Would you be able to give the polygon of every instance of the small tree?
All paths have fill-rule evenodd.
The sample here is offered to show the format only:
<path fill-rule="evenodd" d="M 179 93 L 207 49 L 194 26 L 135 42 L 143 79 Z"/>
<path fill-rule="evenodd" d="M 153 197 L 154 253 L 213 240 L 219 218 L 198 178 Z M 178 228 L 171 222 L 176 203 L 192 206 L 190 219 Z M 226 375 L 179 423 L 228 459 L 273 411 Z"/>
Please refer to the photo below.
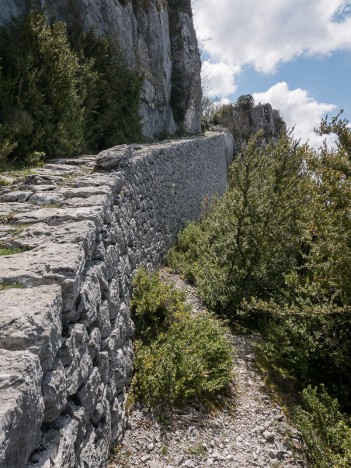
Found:
<path fill-rule="evenodd" d="M 78 152 L 83 146 L 83 102 L 86 91 L 79 73 L 80 67 L 77 57 L 71 49 L 68 40 L 66 26 L 62 23 L 56 23 L 51 26 L 47 24 L 44 15 L 33 12 L 22 21 L 9 28 L 2 28 L 0 32 L 0 54 L 2 58 L 3 72 L 0 94 L 0 117 L 3 124 L 18 143 L 14 153 L 21 160 L 34 151 L 44 152 L 51 156 L 61 155 L 70 156 Z"/>
<path fill-rule="evenodd" d="M 255 104 L 253 96 L 249 94 L 245 94 L 247 95 L 241 95 L 237 100 L 234 106 L 236 110 L 240 110 L 245 112 L 249 111 L 253 109 Z"/>

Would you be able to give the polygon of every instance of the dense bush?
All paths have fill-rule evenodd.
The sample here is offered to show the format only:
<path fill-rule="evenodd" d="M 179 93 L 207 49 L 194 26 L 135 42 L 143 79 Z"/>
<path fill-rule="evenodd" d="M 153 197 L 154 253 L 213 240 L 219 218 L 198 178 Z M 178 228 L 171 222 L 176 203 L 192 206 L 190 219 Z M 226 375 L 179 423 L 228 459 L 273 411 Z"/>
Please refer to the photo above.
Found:
<path fill-rule="evenodd" d="M 279 293 L 285 285 L 285 275 L 301 263 L 300 241 L 301 239 L 300 212 L 305 209 L 306 199 L 303 204 L 294 195 L 298 190 L 302 195 L 304 191 L 304 180 L 301 173 L 302 162 L 305 149 L 297 146 L 289 136 L 284 135 L 277 146 L 271 145 L 263 147 L 257 145 L 257 140 L 261 135 L 256 135 L 249 143 L 245 153 L 234 161 L 230 174 L 230 189 L 223 199 L 215 202 L 207 217 L 197 226 L 190 224 L 179 237 L 176 247 L 170 253 L 168 260 L 173 267 L 184 271 L 188 278 L 194 277 L 201 296 L 212 309 L 234 317 L 239 306 L 244 299 L 248 300 L 252 296 L 267 299 Z"/>
<path fill-rule="evenodd" d="M 273 302 L 257 301 L 252 300 L 246 307 L 244 314 L 249 313 L 252 321 L 261 321 L 261 328 L 263 339 L 259 346 L 268 360 L 284 375 L 287 373 L 299 383 L 300 388 L 312 382 L 316 384 L 324 382 L 329 392 L 340 399 L 343 404 L 347 405 L 351 395 L 350 391 L 351 387 L 351 307 L 339 308 L 330 303 L 310 305 L 306 304 L 292 305 L 279 305 Z"/>
<path fill-rule="evenodd" d="M 99 150 L 119 144 L 135 142 L 141 139 L 141 121 L 139 113 L 140 93 L 143 80 L 142 75 L 134 70 L 129 70 L 121 53 L 116 51 L 116 47 L 111 44 L 109 38 L 98 37 L 93 31 L 85 32 L 78 27 L 68 32 L 72 46 L 80 59 L 84 81 L 88 91 L 84 104 L 85 117 L 84 122 L 84 136 L 86 146 L 91 150 Z"/>
<path fill-rule="evenodd" d="M 342 414 L 337 401 L 329 396 L 322 384 L 319 388 L 313 388 L 309 385 L 303 392 L 303 401 L 305 409 L 299 408 L 296 412 L 295 416 L 297 425 L 311 454 L 311 461 L 317 466 L 321 468 L 347 468 L 351 466 L 351 430 L 349 418 Z"/>
<path fill-rule="evenodd" d="M 9 157 L 20 162 L 29 161 L 33 153 L 43 153 L 50 157 L 57 156 L 71 156 L 86 150 L 98 150 L 105 147 L 140 139 L 141 135 L 141 126 L 139 114 L 139 100 L 142 78 L 136 71 L 128 70 L 122 57 L 117 57 L 107 39 L 98 38 L 92 33 L 86 33 L 77 30 L 68 34 L 66 24 L 59 22 L 49 25 L 42 14 L 33 12 L 22 20 L 0 30 L 0 157 L 4 158 Z"/>
<path fill-rule="evenodd" d="M 231 379 L 232 365 L 232 348 L 226 336 L 227 329 L 221 322 L 206 311 L 192 318 L 189 308 L 184 302 L 184 296 L 172 286 L 162 283 L 157 274 L 150 275 L 144 270 L 140 270 L 134 281 L 132 311 L 136 326 L 135 363 L 135 375 L 133 381 L 133 392 L 148 406 L 182 404 L 194 399 L 210 398 L 226 388 Z"/>
<path fill-rule="evenodd" d="M 193 399 L 209 398 L 224 390 L 228 385 L 231 379 L 232 361 L 232 349 L 225 336 L 226 330 L 219 321 L 207 313 L 202 313 L 193 318 L 189 315 L 178 322 L 173 323 L 167 331 L 159 335 L 157 339 L 148 346 L 137 343 L 135 364 L 136 376 L 134 383 L 134 388 L 137 394 L 148 405 L 185 403 Z"/>
<path fill-rule="evenodd" d="M 76 56 L 70 47 L 67 37 L 66 28 L 62 22 L 49 26 L 43 16 L 34 13 L 10 28 L 1 28 L 0 52 L 2 69 L 1 86 L 0 118 L 8 133 L 8 139 L 16 141 L 14 149 L 17 157 L 22 158 L 35 151 L 44 152 L 52 156 L 63 155 L 71 156 L 83 148 L 83 104 L 86 94 L 84 84 L 79 76 L 80 67 Z"/>
<path fill-rule="evenodd" d="M 149 274 L 146 269 L 140 268 L 133 281 L 133 295 L 131 303 L 131 310 L 136 329 L 136 336 L 144 343 L 148 343 L 155 339 L 157 335 L 169 328 L 171 324 L 185 316 L 189 315 L 190 309 L 186 304 L 183 292 L 176 289 L 173 285 L 167 284 L 161 281 L 158 274 Z"/>
<path fill-rule="evenodd" d="M 250 301 L 251 297 L 266 300 L 274 299 L 278 303 L 291 303 L 312 304 L 330 302 L 338 306 L 349 305 L 351 298 L 350 266 L 351 262 L 351 160 L 344 147 L 339 147 L 337 151 L 324 147 L 317 153 L 306 146 L 301 146 L 288 135 L 282 135 L 277 145 L 260 146 L 256 143 L 261 136 L 257 135 L 251 139 L 244 152 L 236 158 L 232 165 L 230 175 L 230 188 L 222 200 L 215 201 L 207 216 L 197 225 L 189 225 L 179 237 L 176 246 L 169 255 L 169 263 L 195 280 L 202 296 L 210 307 L 235 317 L 243 300 Z"/>

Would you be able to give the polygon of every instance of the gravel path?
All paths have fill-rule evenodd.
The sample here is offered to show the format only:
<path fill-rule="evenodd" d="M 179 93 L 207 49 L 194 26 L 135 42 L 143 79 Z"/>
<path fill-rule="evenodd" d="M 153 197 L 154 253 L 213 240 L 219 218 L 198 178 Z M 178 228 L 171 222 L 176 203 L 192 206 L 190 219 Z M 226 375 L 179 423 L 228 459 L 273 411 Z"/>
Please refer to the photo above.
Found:
<path fill-rule="evenodd" d="M 176 412 L 161 422 L 156 419 L 153 414 L 146 409 L 136 405 L 130 415 L 128 428 L 123 441 L 117 452 L 111 459 L 109 468 L 132 468 L 137 467 L 162 468 L 185 467 L 234 467 L 238 468 L 251 467 L 307 467 L 301 448 L 301 443 L 298 432 L 289 424 L 283 411 L 271 398 L 255 365 L 254 338 L 241 335 L 231 335 L 235 360 L 233 372 L 233 381 L 231 395 L 221 398 L 221 409 L 214 410 L 210 415 L 201 407 L 188 407 L 181 411 Z M 188 302 L 192 304 L 194 314 L 204 308 L 196 295 L 196 289 L 164 269 L 161 274 L 166 281 L 172 281 L 177 287 L 185 290 Z"/>

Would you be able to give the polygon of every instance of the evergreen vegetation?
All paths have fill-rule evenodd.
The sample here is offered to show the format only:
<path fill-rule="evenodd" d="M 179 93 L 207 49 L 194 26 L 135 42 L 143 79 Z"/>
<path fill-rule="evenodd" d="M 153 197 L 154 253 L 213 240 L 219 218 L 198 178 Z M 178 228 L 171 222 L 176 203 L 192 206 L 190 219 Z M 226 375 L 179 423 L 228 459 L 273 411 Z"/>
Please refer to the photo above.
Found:
<path fill-rule="evenodd" d="M 318 466 L 350 466 L 349 418 L 344 414 L 349 413 L 351 400 L 351 142 L 351 131 L 347 122 L 338 116 L 330 122 L 324 119 L 319 130 L 320 134 L 337 133 L 337 144 L 334 150 L 325 145 L 317 151 L 298 143 L 289 134 L 283 134 L 278 144 L 263 146 L 259 144 L 260 135 L 253 136 L 245 149 L 233 162 L 230 174 L 230 187 L 223 199 L 214 201 L 213 206 L 198 224 L 189 224 L 179 236 L 176 247 L 168 255 L 169 264 L 197 284 L 200 295 L 212 310 L 229 318 L 234 326 L 241 325 L 260 332 L 263 338 L 260 346 L 264 357 L 276 374 L 294 384 L 295 390 L 299 392 L 311 385 L 302 395 L 297 421 L 311 449 L 311 457 Z M 320 413 L 331 423 L 326 431 L 322 432 Z M 329 455 L 323 463 L 319 454 L 323 452 Z M 336 411 L 334 398 L 338 399 L 341 410 Z"/>
<path fill-rule="evenodd" d="M 135 358 L 135 374 L 132 385 L 135 396 L 149 406 L 178 405 L 195 399 L 204 401 L 225 390 L 231 380 L 232 364 L 232 348 L 226 337 L 227 328 L 211 314 L 204 312 L 192 318 L 189 307 L 184 303 L 184 295 L 173 287 L 162 282 L 157 274 L 151 275 L 141 268 L 136 276 L 133 285 L 132 312 L 136 327 Z"/>
<path fill-rule="evenodd" d="M 86 150 L 99 150 L 105 147 L 140 139 L 141 135 L 140 119 L 138 114 L 140 89 L 142 84 L 142 78 L 136 71 L 128 70 L 121 57 L 117 57 L 107 39 L 98 38 L 92 33 L 77 32 L 68 34 L 66 24 L 59 22 L 49 25 L 42 14 L 33 12 L 22 20 L 15 23 L 10 27 L 0 28 L 0 156 L 2 160 L 8 158 L 29 164 L 33 161 L 37 162 L 44 154 L 49 157 L 62 156 L 67 157 L 76 155 Z"/>

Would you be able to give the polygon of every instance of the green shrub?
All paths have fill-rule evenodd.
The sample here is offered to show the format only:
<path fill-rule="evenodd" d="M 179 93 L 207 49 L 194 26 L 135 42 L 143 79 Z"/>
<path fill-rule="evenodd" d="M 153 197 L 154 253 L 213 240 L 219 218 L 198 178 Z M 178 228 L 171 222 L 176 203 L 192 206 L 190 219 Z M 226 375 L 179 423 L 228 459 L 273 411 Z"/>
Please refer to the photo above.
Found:
<path fill-rule="evenodd" d="M 141 120 L 139 113 L 140 95 L 143 79 L 142 75 L 135 69 L 129 69 L 121 52 L 117 52 L 115 43 L 110 39 L 97 36 L 94 31 L 84 32 L 79 26 L 70 32 L 72 47 L 80 58 L 80 62 L 83 68 L 83 79 L 88 90 L 87 96 L 84 102 L 85 117 L 84 128 L 84 133 L 86 145 L 90 150 L 98 150 L 124 143 L 138 142 L 142 137 Z M 84 69 L 88 65 L 92 71 L 87 73 Z"/>
<path fill-rule="evenodd" d="M 202 244 L 203 232 L 202 225 L 198 223 L 189 223 L 184 230 L 179 233 L 176 244 L 173 248 L 171 248 L 167 255 L 167 263 L 176 271 L 182 274 L 184 278 L 192 283 L 195 283 L 196 277 L 197 262 L 200 255 Z"/>
<path fill-rule="evenodd" d="M 152 406 L 160 404 L 170 405 L 184 403 L 195 398 L 208 398 L 225 389 L 231 379 L 232 359 L 232 348 L 226 336 L 227 330 L 224 324 L 208 313 L 202 313 L 193 318 L 190 313 L 190 308 L 185 302 L 185 296 L 173 286 L 162 282 L 158 274 L 150 274 L 144 269 L 140 269 L 133 282 L 132 313 L 136 325 L 135 362 L 135 375 L 133 381 L 133 391 L 144 403 Z"/>
<path fill-rule="evenodd" d="M 249 314 L 251 322 L 260 323 L 263 339 L 259 346 L 268 360 L 283 376 L 290 375 L 303 386 L 311 382 L 315 384 L 324 383 L 332 394 L 338 397 L 343 404 L 347 404 L 351 394 L 351 357 L 350 353 L 351 345 L 351 311 L 350 307 L 339 308 L 332 304 L 311 304 L 287 305 L 253 300 L 241 310 L 242 315 Z"/>
<path fill-rule="evenodd" d="M 234 108 L 245 112 L 251 111 L 254 108 L 255 104 L 253 96 L 249 94 L 245 95 L 243 95 L 239 96 L 239 97 L 234 105 Z"/>
<path fill-rule="evenodd" d="M 303 392 L 303 408 L 298 408 L 295 417 L 297 425 L 303 436 L 305 442 L 307 446 L 314 465 L 320 468 L 346 468 L 351 466 L 351 433 L 350 420 L 340 412 L 337 400 L 331 398 L 326 391 L 322 384 L 319 388 L 315 388 L 308 386 Z"/>
<path fill-rule="evenodd" d="M 161 281 L 157 273 L 151 274 L 141 267 L 138 271 L 133 281 L 133 294 L 131 304 L 131 310 L 136 329 L 136 335 L 143 343 L 147 343 L 156 338 L 159 333 L 168 329 L 172 323 L 190 314 L 190 307 L 185 304 L 185 298 L 184 293 L 178 290 L 172 285 L 166 284 Z"/>
<path fill-rule="evenodd" d="M 85 98 L 85 90 L 79 75 L 80 68 L 77 57 L 72 51 L 67 36 L 66 26 L 62 23 L 56 23 L 51 26 L 47 24 L 43 14 L 32 13 L 21 22 L 17 22 L 13 27 L 1 28 L 0 34 L 1 40 L 0 53 L 7 90 L 1 92 L 0 114 L 2 122 L 6 125 L 17 144 L 15 153 L 19 159 L 34 151 L 44 152 L 50 156 L 65 155 L 70 156 L 80 151 L 83 145 L 83 102 Z"/>
<path fill-rule="evenodd" d="M 299 265 L 302 233 L 299 221 L 306 208 L 304 181 L 301 170 L 306 148 L 299 148 L 292 139 L 287 135 L 282 138 L 277 146 L 271 145 L 264 147 L 256 145 L 260 135 L 256 135 L 250 141 L 243 155 L 237 158 L 232 165 L 230 175 L 230 189 L 223 198 L 215 203 L 207 217 L 203 219 L 197 228 L 190 224 L 179 237 L 175 250 L 169 255 L 169 263 L 177 269 L 181 268 L 187 277 L 193 277 L 199 289 L 199 293 L 211 309 L 235 318 L 237 309 L 243 301 L 255 297 L 266 299 L 280 293 L 286 286 L 285 276 L 294 268 Z M 302 194 L 298 199 L 295 195 L 296 192 Z"/>
<path fill-rule="evenodd" d="M 59 22 L 48 25 L 43 14 L 33 12 L 11 26 L 0 28 L 0 157 L 4 159 L 10 157 L 20 162 L 30 159 L 30 155 L 44 153 L 49 157 L 58 156 L 71 156 L 79 153 L 86 149 L 99 150 L 119 144 L 140 140 L 141 136 L 141 121 L 139 113 L 140 95 L 143 78 L 137 71 L 128 69 L 122 56 L 108 39 L 98 37 L 92 32 L 86 33 L 80 27 L 68 33 L 65 23 Z"/>
<path fill-rule="evenodd" d="M 226 337 L 226 328 L 216 319 L 208 313 L 202 313 L 194 317 L 188 316 L 172 324 L 167 331 L 159 335 L 156 341 L 146 346 L 137 341 L 135 365 L 136 373 L 133 385 L 134 390 L 146 405 L 178 404 L 186 403 L 193 399 L 200 399 L 209 398 L 224 390 L 232 379 L 232 348 Z"/>

